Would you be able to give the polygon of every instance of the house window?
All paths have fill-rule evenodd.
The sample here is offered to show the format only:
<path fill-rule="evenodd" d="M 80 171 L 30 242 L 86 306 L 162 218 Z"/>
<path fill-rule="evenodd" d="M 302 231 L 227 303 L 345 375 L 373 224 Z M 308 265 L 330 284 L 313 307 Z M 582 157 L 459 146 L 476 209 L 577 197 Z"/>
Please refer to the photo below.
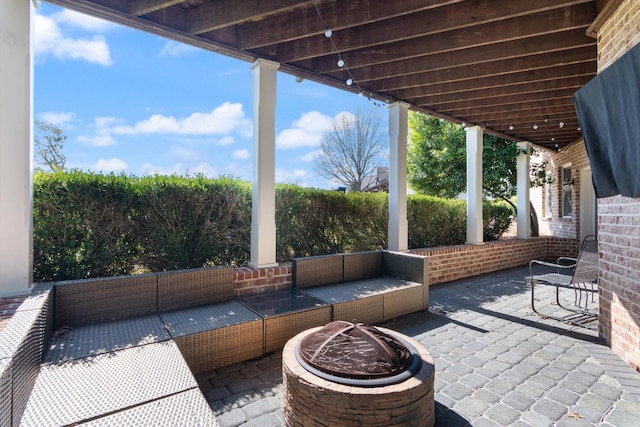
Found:
<path fill-rule="evenodd" d="M 562 172 L 562 207 L 563 217 L 572 218 L 572 198 L 574 179 L 573 181 L 571 166 L 564 166 Z"/>

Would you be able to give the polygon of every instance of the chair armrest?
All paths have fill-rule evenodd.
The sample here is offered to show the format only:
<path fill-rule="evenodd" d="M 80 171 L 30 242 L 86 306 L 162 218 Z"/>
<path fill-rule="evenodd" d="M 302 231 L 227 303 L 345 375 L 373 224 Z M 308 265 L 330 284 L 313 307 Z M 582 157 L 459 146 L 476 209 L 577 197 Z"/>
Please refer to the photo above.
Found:
<path fill-rule="evenodd" d="M 568 265 L 564 265 L 557 263 L 548 262 L 539 260 L 533 260 L 529 262 L 530 277 L 534 276 L 533 271 L 533 266 L 537 264 L 538 265 L 546 266 L 556 268 L 558 269 L 558 272 L 560 272 L 560 269 L 566 269 L 564 270 L 573 269 L 576 265 L 575 261 L 574 259 L 574 264 Z M 564 258 L 568 259 L 570 258 L 562 257 L 560 258 Z"/>
<path fill-rule="evenodd" d="M 556 264 L 559 264 L 565 266 L 570 266 L 574 267 L 577 263 L 577 258 L 569 257 L 559 257 L 556 262 Z"/>

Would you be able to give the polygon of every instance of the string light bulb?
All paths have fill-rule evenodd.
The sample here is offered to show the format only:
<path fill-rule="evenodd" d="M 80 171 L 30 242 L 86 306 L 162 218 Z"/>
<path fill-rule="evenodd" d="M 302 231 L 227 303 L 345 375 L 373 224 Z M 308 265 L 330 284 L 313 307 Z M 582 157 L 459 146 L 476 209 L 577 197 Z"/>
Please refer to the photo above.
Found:
<path fill-rule="evenodd" d="M 510 124 L 508 128 L 511 132 L 512 131 L 514 130 L 514 126 Z"/>
<path fill-rule="evenodd" d="M 331 38 L 332 36 L 332 30 L 328 28 L 326 29 L 325 30 L 324 34 L 326 38 Z"/>
<path fill-rule="evenodd" d="M 564 127 L 565 123 L 562 121 L 559 122 L 559 127 L 562 128 Z"/>
<path fill-rule="evenodd" d="M 533 127 L 534 130 L 537 130 L 538 129 L 538 125 L 536 124 L 534 124 Z"/>
<path fill-rule="evenodd" d="M 351 86 L 353 84 L 353 80 L 350 78 L 346 80 L 346 84 L 349 86 Z"/>
<path fill-rule="evenodd" d="M 339 58 L 339 60 L 337 62 L 338 67 L 341 68 L 345 65 L 343 64 L 345 64 L 343 59 L 341 58 Z"/>

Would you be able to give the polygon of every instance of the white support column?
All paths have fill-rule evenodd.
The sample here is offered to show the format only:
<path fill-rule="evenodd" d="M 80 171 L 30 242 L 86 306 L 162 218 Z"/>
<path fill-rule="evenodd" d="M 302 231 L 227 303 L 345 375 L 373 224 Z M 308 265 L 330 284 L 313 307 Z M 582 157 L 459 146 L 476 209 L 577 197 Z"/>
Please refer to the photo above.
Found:
<path fill-rule="evenodd" d="M 483 242 L 482 187 L 482 180 L 483 174 L 482 163 L 483 141 L 483 132 L 481 127 L 476 126 L 466 128 L 467 173 L 467 243 L 472 244 L 479 244 Z"/>
<path fill-rule="evenodd" d="M 519 142 L 518 148 L 527 152 L 518 155 L 517 160 L 517 237 L 524 239 L 531 237 L 530 206 L 530 145 L 528 142 Z"/>
<path fill-rule="evenodd" d="M 0 0 L 0 68 L 0 296 L 15 295 L 28 292 L 32 283 L 32 205 L 33 115 L 33 2 L 24 0 Z"/>
<path fill-rule="evenodd" d="M 277 266 L 276 259 L 275 191 L 275 121 L 276 99 L 276 75 L 279 64 L 275 62 L 259 59 L 252 64 L 253 82 L 253 186 L 250 266 L 260 268 Z"/>
<path fill-rule="evenodd" d="M 395 102 L 389 106 L 390 163 L 389 186 L 389 213 L 388 236 L 388 249 L 394 251 L 408 251 L 407 193 L 407 151 L 408 129 L 408 112 L 409 104 L 401 102 Z"/>

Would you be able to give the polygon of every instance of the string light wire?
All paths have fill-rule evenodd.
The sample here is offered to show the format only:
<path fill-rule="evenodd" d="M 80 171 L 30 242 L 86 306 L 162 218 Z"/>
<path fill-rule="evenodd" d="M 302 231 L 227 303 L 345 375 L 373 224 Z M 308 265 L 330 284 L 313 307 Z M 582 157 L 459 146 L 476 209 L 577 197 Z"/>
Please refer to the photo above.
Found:
<path fill-rule="evenodd" d="M 347 86 L 353 87 L 357 88 L 358 96 L 363 96 L 363 90 L 354 77 L 351 72 L 351 71 L 343 59 L 340 51 L 334 41 L 333 37 L 333 30 L 329 27 L 326 24 L 322 17 L 316 2 L 312 2 L 314 7 L 321 24 L 324 29 L 324 34 L 326 38 L 328 38 L 332 45 L 333 49 L 336 53 L 338 57 L 337 64 L 339 68 L 347 72 L 348 77 L 345 82 Z M 371 100 L 371 94 L 367 98 L 374 106 L 379 107 L 383 104 Z"/>

